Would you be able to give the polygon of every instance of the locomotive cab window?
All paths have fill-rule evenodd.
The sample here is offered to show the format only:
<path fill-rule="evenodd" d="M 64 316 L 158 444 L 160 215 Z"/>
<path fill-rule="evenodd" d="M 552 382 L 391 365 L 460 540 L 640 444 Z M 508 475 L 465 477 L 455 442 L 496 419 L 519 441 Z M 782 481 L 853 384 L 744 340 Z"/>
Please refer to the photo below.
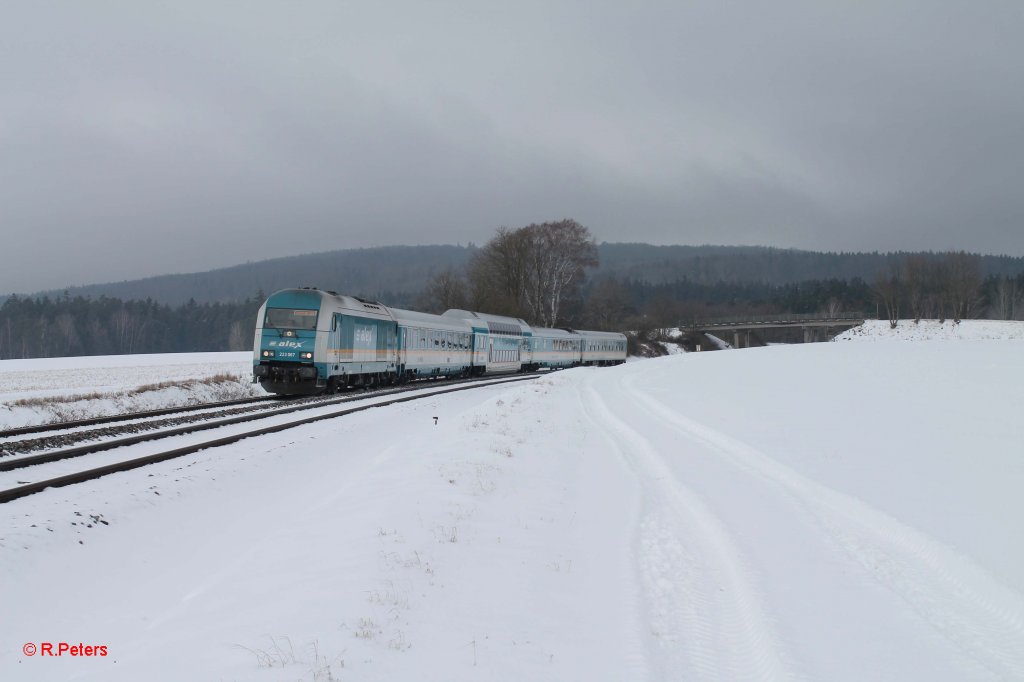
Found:
<path fill-rule="evenodd" d="M 270 328 L 307 330 L 312 331 L 316 329 L 318 311 L 312 310 L 273 308 L 268 308 L 266 312 L 265 327 Z"/>

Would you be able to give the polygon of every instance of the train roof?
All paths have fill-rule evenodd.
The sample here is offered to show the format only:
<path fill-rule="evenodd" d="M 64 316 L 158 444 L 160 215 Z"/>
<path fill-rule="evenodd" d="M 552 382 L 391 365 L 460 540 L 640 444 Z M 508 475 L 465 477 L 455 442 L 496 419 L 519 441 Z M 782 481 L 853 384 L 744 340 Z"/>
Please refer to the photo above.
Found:
<path fill-rule="evenodd" d="M 532 328 L 523 319 L 505 316 L 455 309 L 449 309 L 442 314 L 446 317 L 462 319 L 470 323 L 475 331 L 520 336 L 532 336 Z"/>
<path fill-rule="evenodd" d="M 279 290 L 270 295 L 265 304 L 269 307 L 286 307 L 303 308 L 309 306 L 321 307 L 324 301 L 329 301 L 334 307 L 378 316 L 391 317 L 390 308 L 378 302 L 311 287 L 302 287 Z"/>
<path fill-rule="evenodd" d="M 559 328 L 535 328 L 533 330 L 533 335 L 536 337 L 551 338 L 579 338 L 579 336 L 574 330 Z"/>
<path fill-rule="evenodd" d="M 582 336 L 589 338 L 595 338 L 611 340 L 625 340 L 625 335 L 621 333 L 617 332 L 594 331 L 582 330 L 572 330 Z"/>
<path fill-rule="evenodd" d="M 434 328 L 467 333 L 472 331 L 471 325 L 462 319 L 414 311 L 392 308 L 391 313 L 399 324 Z"/>

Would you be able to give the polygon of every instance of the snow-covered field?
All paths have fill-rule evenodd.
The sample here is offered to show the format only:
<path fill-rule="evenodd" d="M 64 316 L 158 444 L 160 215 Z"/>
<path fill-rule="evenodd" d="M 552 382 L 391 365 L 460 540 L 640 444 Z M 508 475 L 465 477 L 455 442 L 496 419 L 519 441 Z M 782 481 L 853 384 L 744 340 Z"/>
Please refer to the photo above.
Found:
<path fill-rule="evenodd" d="M 1024 680 L 1024 450 L 1019 414 L 1024 400 L 1024 344 L 1019 341 L 827 343 L 669 356 L 611 368 L 567 370 L 526 384 L 469 391 L 356 414 L 3 504 L 0 534 L 0 680 Z M 63 642 L 107 646 L 106 658 L 25 656 L 22 645 Z"/>
<path fill-rule="evenodd" d="M 258 385 L 251 384 L 252 352 L 230 353 L 191 353 L 57 358 L 26 360 L 0 360 L 0 428 L 21 426 L 202 402 L 225 400 L 264 394 Z M 217 376 L 232 379 L 211 384 L 208 379 Z M 174 386 L 155 386 L 164 383 L 178 384 Z"/>

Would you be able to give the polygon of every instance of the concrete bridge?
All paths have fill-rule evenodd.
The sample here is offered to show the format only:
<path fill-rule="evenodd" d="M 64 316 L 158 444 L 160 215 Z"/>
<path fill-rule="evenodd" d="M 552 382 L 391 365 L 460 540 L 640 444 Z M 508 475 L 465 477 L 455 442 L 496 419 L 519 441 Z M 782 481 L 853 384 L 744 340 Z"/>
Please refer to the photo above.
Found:
<path fill-rule="evenodd" d="M 723 332 L 732 334 L 733 346 L 737 348 L 750 347 L 752 333 L 761 330 L 799 328 L 803 330 L 803 341 L 807 343 L 825 340 L 836 334 L 864 323 L 865 318 L 862 312 L 843 312 L 831 314 L 825 313 L 801 314 L 779 314 L 763 316 L 747 316 L 727 318 L 713 318 L 682 323 L 680 327 L 694 332 L 707 333 Z"/>

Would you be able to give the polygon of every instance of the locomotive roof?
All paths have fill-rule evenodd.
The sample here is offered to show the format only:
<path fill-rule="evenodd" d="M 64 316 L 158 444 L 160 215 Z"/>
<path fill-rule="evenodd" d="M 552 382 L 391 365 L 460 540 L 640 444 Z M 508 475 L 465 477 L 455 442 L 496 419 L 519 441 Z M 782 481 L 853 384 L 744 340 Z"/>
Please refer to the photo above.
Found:
<path fill-rule="evenodd" d="M 381 303 L 312 287 L 303 287 L 280 290 L 268 296 L 267 304 L 272 300 L 276 304 L 287 307 L 292 306 L 299 307 L 316 304 L 320 308 L 324 303 L 343 309 L 360 312 L 365 314 L 392 317 L 389 308 Z"/>

